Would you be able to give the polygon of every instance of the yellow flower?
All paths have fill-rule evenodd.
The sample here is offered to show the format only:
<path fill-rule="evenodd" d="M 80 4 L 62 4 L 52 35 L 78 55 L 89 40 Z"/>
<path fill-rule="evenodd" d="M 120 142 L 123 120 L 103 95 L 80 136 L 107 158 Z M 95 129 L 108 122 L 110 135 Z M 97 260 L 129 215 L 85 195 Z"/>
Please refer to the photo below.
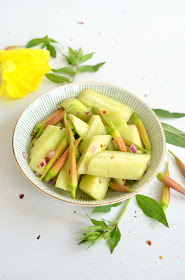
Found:
<path fill-rule="evenodd" d="M 34 49 L 15 49 L 13 50 L 0 50 L 0 64 L 1 76 L 2 82 L 0 88 L 0 95 L 6 93 L 13 98 L 20 98 L 26 96 L 29 92 L 37 90 L 39 87 L 43 77 L 51 68 L 48 63 L 50 56 L 50 52 L 46 50 Z"/>

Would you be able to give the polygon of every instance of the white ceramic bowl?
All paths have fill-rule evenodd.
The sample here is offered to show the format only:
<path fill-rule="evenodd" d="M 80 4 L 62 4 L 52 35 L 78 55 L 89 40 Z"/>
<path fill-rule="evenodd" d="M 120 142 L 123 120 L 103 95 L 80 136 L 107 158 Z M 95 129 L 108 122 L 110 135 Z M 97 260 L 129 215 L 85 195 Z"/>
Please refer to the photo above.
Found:
<path fill-rule="evenodd" d="M 13 150 L 16 161 L 20 169 L 26 178 L 35 186 L 44 193 L 60 200 L 76 204 L 92 206 L 103 205 L 116 203 L 124 200 L 140 192 L 143 188 L 147 186 L 156 175 L 164 159 L 166 145 L 164 131 L 158 118 L 151 108 L 143 101 L 135 95 L 124 89 L 109 84 L 88 82 L 82 82 L 80 83 L 76 83 L 60 86 L 49 91 L 43 94 L 37 98 L 23 111 L 16 124 L 13 135 Z M 30 144 L 31 137 L 30 135 L 34 128 L 35 124 L 56 110 L 61 101 L 62 100 L 67 98 L 76 96 L 85 89 L 91 89 L 105 95 L 124 103 L 129 106 L 131 106 L 134 110 L 141 118 L 149 136 L 152 148 L 152 154 L 150 166 L 148 170 L 141 180 L 134 184 L 131 188 L 136 192 L 131 194 L 118 192 L 109 189 L 104 200 L 100 201 L 93 200 L 88 196 L 78 189 L 76 196 L 76 199 L 72 199 L 70 193 L 56 188 L 44 182 L 40 182 L 29 167 L 27 161 L 23 157 L 22 152 L 28 152 L 28 148 Z"/>

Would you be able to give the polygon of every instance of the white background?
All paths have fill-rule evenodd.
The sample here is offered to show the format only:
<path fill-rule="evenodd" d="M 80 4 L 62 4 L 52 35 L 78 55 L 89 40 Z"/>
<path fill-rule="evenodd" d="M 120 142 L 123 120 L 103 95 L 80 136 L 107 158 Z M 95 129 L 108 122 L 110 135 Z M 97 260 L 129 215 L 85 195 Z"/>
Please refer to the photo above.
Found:
<path fill-rule="evenodd" d="M 40 192 L 27 182 L 17 167 L 13 156 L 11 143 L 13 129 L 18 117 L 26 106 L 40 94 L 58 85 L 44 79 L 40 89 L 23 99 L 13 101 L 2 96 L 0 100 L 0 280 L 24 280 L 77 279 L 81 280 L 102 279 L 185 279 L 185 269 L 184 265 L 185 253 L 185 198 L 180 194 L 172 190 L 170 205 L 166 213 L 170 228 L 159 225 L 154 228 L 155 222 L 143 214 L 136 204 L 134 197 L 120 225 L 122 238 L 112 256 L 107 245 L 103 240 L 87 251 L 85 245 L 77 246 L 77 239 L 81 237 L 81 228 L 91 224 L 85 214 L 91 212 L 93 208 L 89 208 L 74 206 L 49 197 Z M 185 65 L 185 1 L 142 0 L 138 1 L 109 0 L 99 1 L 78 0 L 8 1 L 1 1 L 0 26 L 1 33 L 0 48 L 4 49 L 7 45 L 25 45 L 30 39 L 47 35 L 61 42 L 65 51 L 69 45 L 75 48 L 82 47 L 85 52 L 96 51 L 91 63 L 107 62 L 98 73 L 81 74 L 75 81 L 96 81 L 114 84 L 130 90 L 148 103 L 152 108 L 161 108 L 181 112 L 185 112 L 185 85 L 184 81 Z M 155 179 L 142 193 L 160 201 L 161 184 Z M 184 179 L 171 156 L 167 154 L 165 158 L 170 160 L 170 175 L 183 186 Z M 121 210 L 122 206 L 112 210 L 110 214 L 99 215 L 91 215 L 95 218 L 115 219 Z M 178 157 L 185 161 L 185 153 L 183 148 L 167 145 Z M 180 129 L 185 131 L 184 118 L 166 121 Z M 64 61 L 58 51 L 57 63 L 51 60 L 51 65 L 64 66 Z M 23 200 L 18 199 L 21 192 L 25 195 Z M 151 247 L 145 242 L 151 240 Z M 163 256 L 162 261 L 158 256 Z M 83 21 L 83 25 L 77 23 Z M 39 233 L 41 237 L 37 240 Z"/>

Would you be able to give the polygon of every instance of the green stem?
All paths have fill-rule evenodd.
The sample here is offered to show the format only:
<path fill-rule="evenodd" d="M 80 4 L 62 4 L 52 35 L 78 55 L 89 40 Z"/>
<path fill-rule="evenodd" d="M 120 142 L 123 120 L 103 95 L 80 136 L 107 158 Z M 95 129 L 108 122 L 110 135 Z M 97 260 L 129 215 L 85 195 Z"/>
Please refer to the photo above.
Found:
<path fill-rule="evenodd" d="M 127 202 L 124 208 L 116 222 L 117 225 L 120 221 L 122 217 L 126 211 L 126 210 L 131 199 L 130 197 L 127 201 Z"/>
<path fill-rule="evenodd" d="M 76 70 L 71 81 L 72 84 L 74 80 L 77 74 L 77 72 L 79 67 L 79 63 L 76 67 Z"/>

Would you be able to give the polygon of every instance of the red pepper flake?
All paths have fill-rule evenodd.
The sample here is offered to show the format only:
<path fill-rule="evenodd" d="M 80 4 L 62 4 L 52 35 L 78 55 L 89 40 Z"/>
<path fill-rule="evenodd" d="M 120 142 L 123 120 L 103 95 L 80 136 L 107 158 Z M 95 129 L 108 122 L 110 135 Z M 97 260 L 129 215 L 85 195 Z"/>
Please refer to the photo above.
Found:
<path fill-rule="evenodd" d="M 145 97 L 147 97 L 147 94 L 145 94 Z"/>
<path fill-rule="evenodd" d="M 115 158 L 113 157 L 112 155 L 111 159 Z"/>
<path fill-rule="evenodd" d="M 102 149 L 103 147 L 103 145 L 101 144 Z"/>
<path fill-rule="evenodd" d="M 161 259 L 163 259 L 163 257 L 161 256 L 158 257 Z"/>
<path fill-rule="evenodd" d="M 133 216 L 136 217 L 138 216 Z"/>
<path fill-rule="evenodd" d="M 39 236 L 38 234 L 37 239 L 40 239 L 40 235 Z"/>
<path fill-rule="evenodd" d="M 150 240 L 148 240 L 147 243 L 150 247 L 151 245 L 152 244 Z"/>
<path fill-rule="evenodd" d="M 24 198 L 24 194 L 20 194 L 19 197 L 21 199 L 23 199 Z"/>
<path fill-rule="evenodd" d="M 80 21 L 77 23 L 83 25 L 84 23 L 85 22 Z"/>
<path fill-rule="evenodd" d="M 103 114 L 107 113 L 105 112 L 107 111 L 103 111 Z"/>
<path fill-rule="evenodd" d="M 76 211 L 73 212 L 76 213 Z"/>

